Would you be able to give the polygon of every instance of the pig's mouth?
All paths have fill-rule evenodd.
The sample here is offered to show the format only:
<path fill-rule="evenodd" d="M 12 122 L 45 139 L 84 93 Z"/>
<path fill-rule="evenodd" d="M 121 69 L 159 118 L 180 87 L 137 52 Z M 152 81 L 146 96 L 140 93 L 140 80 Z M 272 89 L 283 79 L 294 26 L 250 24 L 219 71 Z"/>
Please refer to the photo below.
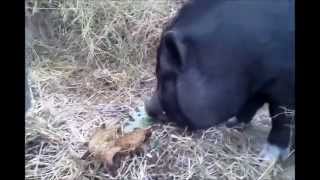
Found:
<path fill-rule="evenodd" d="M 188 119 L 184 116 L 185 115 L 180 113 L 180 109 L 175 107 L 175 109 L 166 109 L 169 111 L 166 111 L 164 107 L 166 107 L 171 106 L 168 104 L 164 103 L 165 106 L 160 102 L 160 97 L 156 94 L 152 96 L 152 97 L 149 101 L 145 101 L 145 109 L 148 115 L 156 122 L 166 123 L 173 122 L 180 127 L 186 127 L 186 126 L 191 128 Z"/>
<path fill-rule="evenodd" d="M 169 121 L 167 115 L 166 111 L 162 108 L 158 97 L 155 95 L 149 100 L 145 101 L 145 109 L 147 113 L 153 120 L 163 122 L 167 122 Z"/>

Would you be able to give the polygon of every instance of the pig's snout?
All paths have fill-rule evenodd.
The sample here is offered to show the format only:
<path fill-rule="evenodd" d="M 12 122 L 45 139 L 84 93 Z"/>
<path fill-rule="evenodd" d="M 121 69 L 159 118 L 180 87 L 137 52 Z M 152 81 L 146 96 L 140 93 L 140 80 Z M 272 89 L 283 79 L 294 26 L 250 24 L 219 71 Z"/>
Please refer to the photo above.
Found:
<path fill-rule="evenodd" d="M 156 95 L 153 95 L 150 99 L 145 101 L 145 109 L 148 115 L 153 119 L 159 121 L 167 121 L 166 113 L 165 112 L 161 106 L 159 99 L 160 98 Z"/>

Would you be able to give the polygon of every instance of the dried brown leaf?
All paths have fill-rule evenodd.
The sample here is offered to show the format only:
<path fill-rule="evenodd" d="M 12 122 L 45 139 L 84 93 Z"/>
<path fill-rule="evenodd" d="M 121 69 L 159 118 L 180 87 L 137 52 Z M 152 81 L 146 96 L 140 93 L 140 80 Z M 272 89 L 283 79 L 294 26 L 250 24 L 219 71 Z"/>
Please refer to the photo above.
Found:
<path fill-rule="evenodd" d="M 113 159 L 118 154 L 124 155 L 128 155 L 129 153 L 133 153 L 141 149 L 142 146 L 151 135 L 151 129 L 138 129 L 130 133 L 125 134 L 122 136 L 120 136 L 119 129 L 115 128 L 108 129 L 104 127 L 99 127 L 96 131 L 89 142 L 89 153 L 94 155 L 93 156 L 97 159 L 104 162 L 105 168 L 110 170 L 111 169 L 115 170 Z M 111 173 L 114 174 L 114 172 Z"/>

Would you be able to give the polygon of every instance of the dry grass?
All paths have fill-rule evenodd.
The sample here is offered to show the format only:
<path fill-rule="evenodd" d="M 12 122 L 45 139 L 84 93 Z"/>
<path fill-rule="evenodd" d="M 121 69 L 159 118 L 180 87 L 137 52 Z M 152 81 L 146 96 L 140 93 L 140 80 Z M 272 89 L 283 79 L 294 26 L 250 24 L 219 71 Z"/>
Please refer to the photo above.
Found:
<path fill-rule="evenodd" d="M 26 114 L 26 155 L 25 159 L 26 179 L 50 179 L 54 180 L 71 179 L 257 179 L 267 170 L 268 164 L 262 164 L 258 162 L 257 155 L 261 142 L 249 134 L 237 130 L 218 127 L 189 134 L 170 125 L 155 125 L 153 134 L 148 148 L 144 154 L 126 158 L 119 169 L 117 177 L 112 177 L 103 171 L 98 163 L 91 161 L 83 161 L 79 159 L 87 149 L 84 143 L 88 141 L 93 129 L 104 123 L 110 126 L 119 125 L 123 126 L 129 119 L 129 112 L 142 103 L 143 98 L 150 96 L 155 80 L 153 75 L 155 59 L 155 48 L 158 44 L 161 31 L 166 22 L 173 16 L 182 2 L 167 0 L 70 0 L 66 1 L 60 0 L 31 0 L 27 7 L 39 22 L 45 22 L 49 26 L 38 26 L 42 35 L 35 39 L 32 48 L 32 69 L 31 73 L 33 102 L 32 109 Z M 270 179 L 283 170 L 277 165 L 266 174 L 266 179 Z M 263 113 L 257 117 L 258 122 L 270 121 L 268 117 Z"/>

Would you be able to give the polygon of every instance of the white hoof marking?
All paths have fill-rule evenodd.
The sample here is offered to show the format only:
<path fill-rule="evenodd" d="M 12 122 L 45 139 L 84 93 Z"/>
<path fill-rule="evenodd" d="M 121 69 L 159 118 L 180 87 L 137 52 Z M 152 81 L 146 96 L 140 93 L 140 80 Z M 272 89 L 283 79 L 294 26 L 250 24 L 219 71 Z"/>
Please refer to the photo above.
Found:
<path fill-rule="evenodd" d="M 283 160 L 287 157 L 289 153 L 288 149 L 284 149 L 274 145 L 267 143 L 262 150 L 259 155 L 260 159 L 264 161 L 276 161 L 280 159 Z"/>

